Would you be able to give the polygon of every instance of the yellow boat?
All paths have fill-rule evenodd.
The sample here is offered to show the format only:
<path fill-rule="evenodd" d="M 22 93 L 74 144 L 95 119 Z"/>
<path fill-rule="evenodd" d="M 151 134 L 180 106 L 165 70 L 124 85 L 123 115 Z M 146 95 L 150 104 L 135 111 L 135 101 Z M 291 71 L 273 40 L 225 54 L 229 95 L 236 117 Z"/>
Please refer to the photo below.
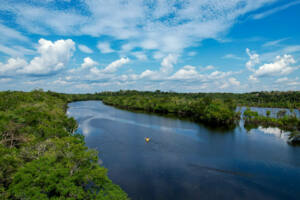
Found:
<path fill-rule="evenodd" d="M 149 137 L 146 137 L 145 140 L 147 143 L 151 140 L 150 139 Z"/>

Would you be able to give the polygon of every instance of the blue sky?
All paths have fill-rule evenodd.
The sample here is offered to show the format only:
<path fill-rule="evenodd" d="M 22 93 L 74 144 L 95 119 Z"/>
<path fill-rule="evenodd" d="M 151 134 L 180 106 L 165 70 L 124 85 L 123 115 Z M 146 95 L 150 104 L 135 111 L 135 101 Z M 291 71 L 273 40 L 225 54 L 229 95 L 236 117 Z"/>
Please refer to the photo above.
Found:
<path fill-rule="evenodd" d="M 282 90 L 300 90 L 300 0 L 230 0 L 226 1 L 216 0 L 98 0 L 6 0 L 0 4 L 0 90 L 30 90 L 39 88 L 61 92 L 89 92 L 125 89 L 174 91 L 181 92 L 240 92 Z"/>

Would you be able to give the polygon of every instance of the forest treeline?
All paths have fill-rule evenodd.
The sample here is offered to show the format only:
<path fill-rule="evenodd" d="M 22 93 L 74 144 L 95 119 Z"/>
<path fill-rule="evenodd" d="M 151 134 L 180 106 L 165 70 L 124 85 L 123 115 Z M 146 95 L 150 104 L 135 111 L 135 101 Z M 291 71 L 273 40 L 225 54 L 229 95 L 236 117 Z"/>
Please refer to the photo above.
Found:
<path fill-rule="evenodd" d="M 290 91 L 282 92 L 278 91 L 262 92 L 240 93 L 187 93 L 165 92 L 158 90 L 154 92 L 147 91 L 121 90 L 117 92 L 108 92 L 94 93 L 101 96 L 127 96 L 138 95 L 152 97 L 150 96 L 159 97 L 157 96 L 164 97 L 177 97 L 189 99 L 209 98 L 214 99 L 219 99 L 225 101 L 230 101 L 237 105 L 237 106 L 256 107 L 282 108 L 291 108 L 300 109 L 300 91 Z"/>
<path fill-rule="evenodd" d="M 66 116 L 67 103 L 76 100 L 77 95 L 68 95 L 51 92 L 37 91 L 28 92 L 0 92 L 0 199 L 37 199 L 41 200 L 46 199 L 87 199 L 122 200 L 128 199 L 126 193 L 122 191 L 120 187 L 114 184 L 107 176 L 107 170 L 98 164 L 98 152 L 94 150 L 90 150 L 84 145 L 83 135 L 74 133 L 78 125 L 75 120 Z M 86 95 L 80 97 L 88 99 L 92 97 L 91 96 Z"/>
<path fill-rule="evenodd" d="M 66 117 L 67 104 L 74 101 L 93 100 L 101 100 L 105 103 L 121 108 L 166 114 L 171 113 L 178 116 L 191 118 L 195 121 L 220 126 L 234 127 L 240 118 L 240 113 L 236 113 L 236 106 L 250 106 L 300 108 L 300 92 L 258 92 L 241 94 L 219 93 L 180 93 L 156 91 L 152 92 L 127 91 L 105 92 L 90 94 L 62 94 L 49 91 L 36 90 L 31 92 L 14 92 L 10 91 L 0 92 L 0 199 L 119 199 L 117 200 L 128 199 L 127 195 L 107 177 L 107 170 L 98 164 L 98 152 L 89 149 L 85 146 L 83 136 L 74 133 L 77 127 L 76 120 Z M 248 124 L 281 126 L 289 129 L 293 128 L 300 129 L 299 119 L 283 117 L 276 120 L 269 117 L 260 117 L 255 113 L 246 111 L 246 115 Z M 299 138 L 299 132 L 292 133 Z"/>
<path fill-rule="evenodd" d="M 238 106 L 245 106 L 249 108 L 244 112 L 245 126 L 246 129 L 257 128 L 258 126 L 269 127 L 277 127 L 283 130 L 291 132 L 289 143 L 299 143 L 300 139 L 300 120 L 296 117 L 295 113 L 291 115 L 287 115 L 285 110 L 279 110 L 277 117 L 271 117 L 269 111 L 266 111 L 265 115 L 260 115 L 256 112 L 250 110 L 249 106 L 260 107 L 300 108 L 300 92 L 257 92 L 241 94 L 221 93 L 177 93 L 156 91 L 156 92 L 122 91 L 117 92 L 104 92 L 97 95 L 102 96 L 102 101 L 106 104 L 115 106 L 120 108 L 167 114 L 171 113 L 181 117 L 186 117 L 198 122 L 202 122 L 213 126 L 234 127 L 239 121 L 241 114 L 242 113 L 236 112 Z"/>
<path fill-rule="evenodd" d="M 173 114 L 180 117 L 185 117 L 193 120 L 197 122 L 202 122 L 206 124 L 210 124 L 215 126 L 234 127 L 239 120 L 240 114 L 235 112 L 236 108 L 236 104 L 230 99 L 226 100 L 208 97 L 200 98 L 192 98 L 189 96 L 182 96 L 159 94 L 152 93 L 148 94 L 140 94 L 118 95 L 108 95 L 102 98 L 103 103 L 121 108 L 133 110 L 140 110 L 150 112 L 165 114 Z"/>

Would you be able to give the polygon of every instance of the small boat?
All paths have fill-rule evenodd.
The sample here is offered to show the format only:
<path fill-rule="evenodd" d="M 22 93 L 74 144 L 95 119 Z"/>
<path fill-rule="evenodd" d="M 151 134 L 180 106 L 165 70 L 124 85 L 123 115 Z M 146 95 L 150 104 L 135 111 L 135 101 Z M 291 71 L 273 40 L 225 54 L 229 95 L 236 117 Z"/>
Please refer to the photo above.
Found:
<path fill-rule="evenodd" d="M 149 137 L 146 137 L 145 140 L 147 143 L 151 140 L 150 139 Z"/>

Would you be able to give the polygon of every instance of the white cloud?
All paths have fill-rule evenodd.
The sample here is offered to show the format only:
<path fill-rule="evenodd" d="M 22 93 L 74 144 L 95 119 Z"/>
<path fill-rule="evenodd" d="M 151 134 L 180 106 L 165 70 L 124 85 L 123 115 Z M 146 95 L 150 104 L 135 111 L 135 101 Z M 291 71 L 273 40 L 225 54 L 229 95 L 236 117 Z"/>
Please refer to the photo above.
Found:
<path fill-rule="evenodd" d="M 300 1 L 298 0 L 291 2 L 284 5 L 280 6 L 277 7 L 266 11 L 258 14 L 256 14 L 252 17 L 255 19 L 261 19 L 266 17 L 275 13 L 286 9 L 290 7 L 295 5 L 300 4 Z"/>
<path fill-rule="evenodd" d="M 67 35 L 72 35 L 109 36 L 115 39 L 120 40 L 127 39 L 129 43 L 134 43 L 135 47 L 160 51 L 166 55 L 170 53 L 181 53 L 184 48 L 194 45 L 198 42 L 208 38 L 219 39 L 238 21 L 239 17 L 270 4 L 275 0 L 262 0 L 258 1 L 246 0 L 218 1 L 196 1 L 192 0 L 182 1 L 169 0 L 151 1 L 132 0 L 124 2 L 123 0 L 106 1 L 104 0 L 83 0 L 81 9 L 73 5 L 64 10 L 58 9 L 54 6 L 43 4 L 32 4 L 24 2 L 2 5 L 0 9 L 8 11 L 15 15 L 16 23 L 32 33 L 47 34 L 53 33 Z M 103 52 L 111 52 L 112 48 L 105 46 Z M 89 13 L 89 16 L 84 15 L 83 13 Z"/>
<path fill-rule="evenodd" d="M 176 73 L 172 75 L 169 79 L 176 80 L 192 80 L 197 79 L 201 77 L 203 77 L 196 71 L 196 67 L 188 65 L 186 66 L 185 66 L 177 71 Z"/>
<path fill-rule="evenodd" d="M 215 71 L 208 74 L 203 74 L 197 71 L 195 66 L 186 65 L 173 74 L 173 75 L 167 78 L 170 80 L 182 80 L 191 81 L 210 82 L 215 82 L 219 80 L 223 80 L 225 78 L 234 74 L 234 72 L 228 71 L 229 72 Z M 230 78 L 228 82 L 232 85 L 239 85 L 239 81 L 238 81 L 234 78 Z"/>
<path fill-rule="evenodd" d="M 0 83 L 7 83 L 13 80 L 14 79 L 8 78 L 0 78 Z"/>
<path fill-rule="evenodd" d="M 240 86 L 240 82 L 235 78 L 232 77 L 227 80 L 221 80 L 221 82 L 219 86 L 219 89 L 225 89 L 230 87 L 232 90 L 232 87 L 237 86 L 235 87 Z"/>
<path fill-rule="evenodd" d="M 83 59 L 85 60 L 84 61 L 81 65 L 82 70 L 83 69 L 92 67 L 96 65 L 98 65 L 98 63 L 90 58 L 91 57 L 87 57 Z"/>
<path fill-rule="evenodd" d="M 25 42 L 30 40 L 25 36 L 19 32 L 0 23 L 0 40 L 14 40 L 25 41 Z"/>
<path fill-rule="evenodd" d="M 27 65 L 27 63 L 24 59 L 18 58 L 14 59 L 16 58 L 12 58 L 8 59 L 8 60 L 6 64 L 0 63 L 0 75 L 6 73 L 14 73 L 15 75 L 16 71 L 17 70 L 18 70 L 22 68 Z"/>
<path fill-rule="evenodd" d="M 166 79 L 169 74 L 173 71 L 173 65 L 177 63 L 178 55 L 176 54 L 170 54 L 167 56 L 162 60 L 160 69 L 157 71 L 153 71 L 148 69 L 141 73 L 140 78 L 148 78 L 152 80 L 159 80 Z"/>
<path fill-rule="evenodd" d="M 107 42 L 99 42 L 97 46 L 97 48 L 102 52 L 100 53 L 104 53 L 105 54 L 114 52 L 115 51 L 111 48 L 109 43 Z"/>
<path fill-rule="evenodd" d="M 66 81 L 61 79 L 60 77 L 59 79 L 58 79 L 54 81 L 53 80 L 53 84 L 61 85 L 65 85 L 69 83 L 69 82 Z"/>
<path fill-rule="evenodd" d="M 165 56 L 162 52 L 158 51 L 153 54 L 153 58 L 157 60 L 161 59 Z"/>
<path fill-rule="evenodd" d="M 247 69 L 251 71 L 254 71 L 254 68 L 253 67 L 258 64 L 259 64 L 260 60 L 259 59 L 259 55 L 250 51 L 251 50 L 247 48 L 246 51 L 248 55 L 250 58 L 250 59 L 246 64 Z"/>
<path fill-rule="evenodd" d="M 93 50 L 88 47 L 84 45 L 80 44 L 81 45 L 78 45 L 79 50 L 85 53 L 91 54 L 92 52 L 93 54 Z"/>
<path fill-rule="evenodd" d="M 37 50 L 40 55 L 40 56 L 35 57 L 31 60 L 29 64 L 18 70 L 19 73 L 34 74 L 46 74 L 59 71 L 60 70 L 66 67 L 66 66 L 70 59 L 73 55 L 73 53 L 75 50 L 75 44 L 71 39 L 63 40 L 58 40 L 54 42 L 48 41 L 50 40 L 40 39 L 38 45 Z"/>
<path fill-rule="evenodd" d="M 192 52 L 188 52 L 188 56 L 191 56 L 192 57 L 196 55 L 198 53 L 194 51 L 190 51 Z"/>
<path fill-rule="evenodd" d="M 128 63 L 129 61 L 130 63 L 130 59 L 128 58 L 122 58 L 113 62 L 103 69 L 103 72 L 107 73 L 111 73 L 116 72 L 118 68 L 122 67 L 123 65 Z"/>
<path fill-rule="evenodd" d="M 228 79 L 229 83 L 232 85 L 236 86 L 240 86 L 240 82 L 235 78 L 232 77 Z"/>
<path fill-rule="evenodd" d="M 270 47 L 275 46 L 281 43 L 282 42 L 287 40 L 289 38 L 285 38 L 277 40 L 266 42 L 267 43 L 263 44 L 263 47 Z"/>
<path fill-rule="evenodd" d="M 226 54 L 226 55 L 222 57 L 225 59 L 230 59 L 240 60 L 244 59 L 234 54 Z"/>
<path fill-rule="evenodd" d="M 148 59 L 146 55 L 147 54 L 145 54 L 142 52 L 132 52 L 132 56 L 133 55 L 139 60 L 143 60 L 144 61 Z"/>
<path fill-rule="evenodd" d="M 254 75 L 250 75 L 248 79 L 250 81 L 254 82 L 258 82 L 258 80 Z"/>
<path fill-rule="evenodd" d="M 178 55 L 173 54 L 169 54 L 168 56 L 164 58 L 161 64 L 161 69 L 159 70 L 163 73 L 169 73 L 173 71 L 173 65 L 177 63 Z"/>
<path fill-rule="evenodd" d="M 16 23 L 22 26 L 28 31 L 32 33 L 44 35 L 48 35 L 50 33 L 56 33 L 62 35 L 78 34 L 78 32 L 83 24 L 86 23 L 88 18 L 75 12 L 73 9 L 68 10 L 64 10 L 53 8 L 51 10 L 51 6 L 35 6 L 32 4 L 18 3 L 14 2 L 12 5 L 8 5 L 5 9 L 16 14 Z"/>
<path fill-rule="evenodd" d="M 0 72 L 5 73 L 9 73 L 14 72 L 14 74 L 38 74 L 36 75 L 46 74 L 58 71 L 66 67 L 69 60 L 72 56 L 75 49 L 75 44 L 71 39 L 65 40 L 57 40 L 56 42 L 52 42 L 44 39 L 40 39 L 37 48 L 37 52 L 41 55 L 34 57 L 28 64 L 24 59 L 18 58 L 12 58 L 8 59 L 7 64 L 0 64 Z"/>
<path fill-rule="evenodd" d="M 291 73 L 293 71 L 297 69 L 297 67 L 294 67 L 290 65 L 297 63 L 291 55 L 284 55 L 283 57 L 279 56 L 277 56 L 275 61 L 272 63 L 265 64 L 261 66 L 256 70 L 254 71 L 254 75 L 255 77 L 270 76 L 278 76 L 287 75 Z"/>
<path fill-rule="evenodd" d="M 280 78 L 275 81 L 277 83 L 281 83 L 285 82 L 289 80 L 287 77 L 282 77 L 284 78 Z"/>
<path fill-rule="evenodd" d="M 201 67 L 200 70 L 203 71 L 208 71 L 216 68 L 214 67 L 216 66 L 211 65 L 209 65 L 205 67 Z"/>
<path fill-rule="evenodd" d="M 4 45 L 1 45 L 0 43 L 0 52 L 1 52 L 8 55 L 15 57 L 19 57 L 22 56 L 22 53 L 19 51 L 15 49 L 8 47 Z"/>

